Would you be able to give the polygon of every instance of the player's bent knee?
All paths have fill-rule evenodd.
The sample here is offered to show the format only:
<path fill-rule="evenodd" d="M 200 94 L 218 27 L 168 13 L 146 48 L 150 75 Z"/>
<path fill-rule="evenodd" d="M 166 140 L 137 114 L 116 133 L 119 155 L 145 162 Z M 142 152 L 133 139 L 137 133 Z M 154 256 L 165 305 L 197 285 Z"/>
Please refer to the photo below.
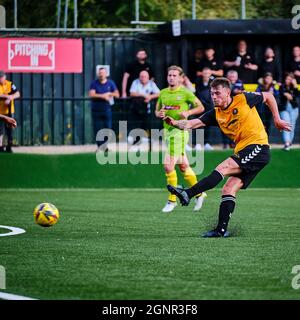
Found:
<path fill-rule="evenodd" d="M 164 169 L 166 173 L 170 173 L 175 170 L 175 166 L 174 165 L 166 164 L 164 165 Z"/>
<path fill-rule="evenodd" d="M 181 172 L 185 172 L 188 168 L 189 166 L 186 164 L 180 164 L 178 165 Z"/>
<path fill-rule="evenodd" d="M 226 176 L 229 170 L 228 171 L 228 166 L 221 164 L 219 165 L 214 169 L 223 175 L 224 176 Z"/>
<path fill-rule="evenodd" d="M 236 162 L 233 160 L 229 158 L 222 163 L 217 166 L 215 170 L 222 174 L 223 176 L 227 176 L 229 175 L 238 173 L 240 170 L 240 169 Z"/>

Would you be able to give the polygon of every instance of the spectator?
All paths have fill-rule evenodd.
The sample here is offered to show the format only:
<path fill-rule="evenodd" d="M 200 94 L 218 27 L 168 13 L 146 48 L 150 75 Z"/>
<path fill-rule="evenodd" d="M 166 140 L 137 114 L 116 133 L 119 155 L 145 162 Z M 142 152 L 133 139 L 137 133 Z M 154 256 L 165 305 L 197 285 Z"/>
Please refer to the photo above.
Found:
<path fill-rule="evenodd" d="M 119 92 L 114 81 L 109 79 L 108 80 L 107 71 L 105 68 L 100 68 L 98 72 L 98 79 L 94 80 L 90 85 L 89 92 L 89 96 L 91 100 L 92 117 L 93 121 L 94 135 L 96 138 L 97 133 L 100 129 L 105 128 L 112 129 L 112 110 L 111 108 L 114 103 L 114 98 L 119 98 Z M 97 141 L 98 148 L 107 141 L 107 139 L 102 141 Z"/>
<path fill-rule="evenodd" d="M 202 103 L 205 108 L 205 112 L 213 107 L 212 101 L 210 93 L 210 89 L 209 85 L 213 79 L 212 72 L 210 68 L 204 68 L 202 71 L 202 77 L 198 77 L 196 81 L 196 94 L 199 99 Z"/>
<path fill-rule="evenodd" d="M 123 76 L 122 85 L 122 98 L 126 98 L 129 92 L 128 92 L 130 88 L 133 81 L 139 77 L 140 72 L 144 70 L 148 71 L 151 80 L 154 76 L 153 71 L 151 66 L 147 61 L 147 53 L 145 49 L 139 49 L 136 54 L 136 61 L 126 66 L 126 68 Z"/>
<path fill-rule="evenodd" d="M 213 108 L 213 103 L 211 98 L 210 89 L 210 84 L 213 79 L 212 71 L 210 68 L 206 67 L 202 70 L 202 77 L 198 77 L 196 81 L 196 95 L 198 98 L 202 103 L 205 109 L 205 112 Z M 212 150 L 214 149 L 212 145 L 211 144 L 210 138 L 211 134 L 211 127 L 209 126 L 204 129 L 204 149 L 207 150 Z M 196 149 L 200 149 L 200 147 L 196 145 Z"/>
<path fill-rule="evenodd" d="M 257 86 L 256 92 L 269 92 L 273 94 L 276 100 L 278 99 L 279 93 L 277 89 L 275 88 L 275 84 L 276 82 L 274 81 L 272 73 L 266 73 L 263 78 L 262 83 Z M 257 109 L 267 132 L 268 136 L 270 132 L 270 128 L 272 120 L 272 114 L 269 108 L 265 103 L 261 103 L 260 105 L 257 105 Z"/>
<path fill-rule="evenodd" d="M 4 71 L 0 71 L 0 114 L 13 118 L 14 114 L 14 100 L 20 98 L 20 93 L 17 89 L 14 83 L 6 79 L 6 75 Z M 5 122 L 1 121 L 0 124 L 0 152 L 4 152 L 4 151 L 11 153 L 12 151 L 13 140 L 12 127 L 7 125 Z M 7 136 L 7 145 L 5 150 L 3 144 L 4 132 Z"/>
<path fill-rule="evenodd" d="M 293 73 L 288 73 L 284 79 L 284 83 L 281 85 L 279 90 L 280 94 L 280 102 L 279 109 L 281 118 L 286 121 L 290 122 L 292 126 L 292 131 L 288 132 L 283 131 L 282 134 L 284 145 L 284 150 L 289 151 L 291 146 L 293 142 L 295 130 L 296 123 L 299 113 L 299 92 L 297 88 L 297 83 L 295 77 Z"/>
<path fill-rule="evenodd" d="M 150 80 L 150 76 L 148 71 L 140 71 L 139 78 L 134 80 L 130 88 L 130 95 L 133 99 L 132 100 L 132 112 L 130 116 L 131 120 L 137 123 L 139 128 L 143 129 L 146 131 L 150 129 L 149 124 L 149 119 L 151 112 L 151 101 L 158 98 L 160 91 L 159 89 L 153 80 Z M 129 135 L 128 140 L 129 143 L 134 143 L 134 138 Z"/>
<path fill-rule="evenodd" d="M 215 51 L 212 45 L 208 45 L 205 49 L 205 55 L 201 60 L 199 64 L 200 71 L 197 71 L 196 75 L 198 76 L 202 76 L 202 70 L 205 68 L 209 68 L 211 71 L 211 75 L 214 77 L 219 77 L 223 76 L 222 62 L 218 60 L 215 56 Z"/>
<path fill-rule="evenodd" d="M 188 76 L 191 82 L 194 83 L 196 79 L 197 75 L 197 72 L 200 71 L 200 62 L 203 56 L 203 51 L 201 48 L 197 48 L 194 53 L 194 56 L 192 60 L 190 62 L 189 60 L 188 69 Z"/>
<path fill-rule="evenodd" d="M 255 62 L 255 60 L 251 53 L 247 51 L 247 44 L 245 40 L 240 40 L 238 43 L 237 50 L 228 60 L 224 61 L 224 66 L 227 68 L 232 68 L 237 71 L 241 80 L 245 83 L 256 83 L 258 66 Z"/>
<path fill-rule="evenodd" d="M 289 63 L 287 67 L 287 69 L 288 71 L 293 73 L 296 79 L 297 83 L 300 83 L 300 46 L 294 46 L 293 51 L 293 58 Z"/>
<path fill-rule="evenodd" d="M 188 89 L 194 93 L 195 93 L 196 90 L 195 87 L 190 80 L 184 73 L 182 76 L 182 86 Z"/>
<path fill-rule="evenodd" d="M 227 73 L 227 78 L 230 80 L 231 84 L 231 95 L 234 96 L 243 92 L 244 91 L 245 91 L 243 83 L 238 77 L 238 72 L 234 70 L 229 70 Z"/>
<path fill-rule="evenodd" d="M 271 47 L 267 47 L 265 50 L 264 54 L 264 58 L 260 66 L 259 67 L 259 78 L 261 78 L 265 77 L 263 76 L 267 73 L 271 73 L 273 76 L 273 80 L 277 81 L 275 82 L 280 82 L 282 77 L 280 68 L 279 67 L 278 63 L 275 58 L 275 55 L 274 51 Z M 259 81 L 259 83 L 262 83 L 263 78 Z"/>

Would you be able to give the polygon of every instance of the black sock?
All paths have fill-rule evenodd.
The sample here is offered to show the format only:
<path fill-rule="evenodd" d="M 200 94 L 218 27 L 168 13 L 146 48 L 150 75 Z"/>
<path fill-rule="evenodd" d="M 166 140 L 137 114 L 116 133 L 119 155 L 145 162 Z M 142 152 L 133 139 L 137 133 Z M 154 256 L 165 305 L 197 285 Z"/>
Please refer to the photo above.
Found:
<path fill-rule="evenodd" d="M 227 229 L 228 223 L 232 213 L 233 213 L 235 206 L 235 202 L 236 198 L 234 196 L 230 195 L 223 195 L 222 198 L 219 211 L 219 218 L 218 225 L 216 229 L 223 235 L 224 235 Z"/>
<path fill-rule="evenodd" d="M 214 170 L 210 175 L 204 178 L 197 183 L 195 185 L 188 189 L 186 191 L 189 197 L 190 198 L 194 197 L 194 196 L 205 191 L 213 188 L 220 183 L 223 179 L 224 178 L 223 175 L 216 170 Z"/>

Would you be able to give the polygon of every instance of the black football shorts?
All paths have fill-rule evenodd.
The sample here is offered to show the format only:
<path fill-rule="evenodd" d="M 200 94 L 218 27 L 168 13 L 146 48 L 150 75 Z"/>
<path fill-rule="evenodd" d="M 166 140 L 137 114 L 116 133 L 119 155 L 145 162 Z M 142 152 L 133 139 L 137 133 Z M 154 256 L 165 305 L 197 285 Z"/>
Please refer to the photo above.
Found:
<path fill-rule="evenodd" d="M 238 164 L 242 171 L 238 176 L 242 180 L 243 184 L 242 189 L 246 189 L 250 184 L 259 172 L 269 163 L 270 159 L 270 149 L 269 145 L 251 144 L 246 147 L 230 157 Z"/>

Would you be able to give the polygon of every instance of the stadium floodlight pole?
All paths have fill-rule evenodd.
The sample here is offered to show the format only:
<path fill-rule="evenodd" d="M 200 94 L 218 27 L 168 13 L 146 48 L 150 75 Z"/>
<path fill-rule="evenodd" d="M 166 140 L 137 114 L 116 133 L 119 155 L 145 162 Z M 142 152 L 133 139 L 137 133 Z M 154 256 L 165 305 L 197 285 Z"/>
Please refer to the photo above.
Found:
<path fill-rule="evenodd" d="M 14 0 L 14 28 L 17 29 L 17 12 L 18 8 L 17 4 L 17 0 Z"/>
<path fill-rule="evenodd" d="M 56 28 L 58 29 L 60 28 L 60 24 L 61 10 L 61 0 L 58 0 L 57 7 L 57 21 Z"/>
<path fill-rule="evenodd" d="M 68 0 L 65 0 L 65 6 L 64 21 L 64 29 L 67 29 L 68 13 Z"/>
<path fill-rule="evenodd" d="M 241 19 L 246 19 L 246 2 L 245 0 L 241 0 Z"/>
<path fill-rule="evenodd" d="M 196 0 L 192 0 L 192 19 L 195 20 L 196 18 Z"/>
<path fill-rule="evenodd" d="M 139 14 L 139 0 L 135 0 L 135 21 L 138 22 L 139 22 L 140 19 Z"/>
<path fill-rule="evenodd" d="M 77 6 L 78 8 L 77 3 L 78 5 L 77 1 L 78 0 L 74 0 L 74 29 L 77 29 L 78 25 L 78 10 Z"/>

